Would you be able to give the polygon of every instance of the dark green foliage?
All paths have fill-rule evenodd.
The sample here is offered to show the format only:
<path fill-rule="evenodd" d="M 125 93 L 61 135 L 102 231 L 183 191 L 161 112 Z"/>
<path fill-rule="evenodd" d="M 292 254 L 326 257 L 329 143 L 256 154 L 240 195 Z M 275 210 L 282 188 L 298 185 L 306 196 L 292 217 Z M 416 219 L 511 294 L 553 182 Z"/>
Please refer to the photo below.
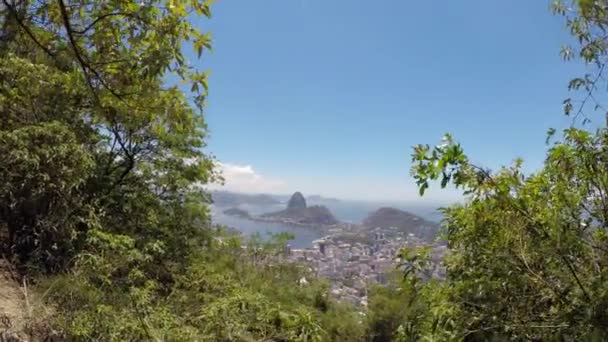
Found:
<path fill-rule="evenodd" d="M 401 273 L 389 286 L 371 289 L 368 311 L 343 305 L 328 297 L 328 285 L 301 265 L 285 263 L 282 256 L 285 235 L 265 242 L 254 236 L 244 247 L 239 239 L 212 225 L 203 186 L 218 178 L 212 158 L 204 154 L 206 126 L 201 112 L 207 91 L 207 73 L 194 70 L 181 54 L 185 46 L 201 54 L 210 47 L 210 36 L 195 29 L 188 20 L 194 15 L 210 16 L 209 1 L 146 1 L 144 6 L 132 1 L 49 1 L 1 0 L 0 13 L 0 238 L 2 253 L 13 260 L 24 276 L 31 278 L 56 315 L 51 323 L 69 340 L 137 341 L 141 340 L 170 341 L 231 340 L 301 341 L 600 340 L 608 337 L 608 232 L 608 130 L 567 129 L 549 149 L 543 169 L 528 176 L 521 171 L 521 160 L 494 173 L 471 163 L 461 148 L 449 135 L 437 147 L 415 146 L 412 172 L 422 195 L 433 182 L 460 187 L 468 197 L 464 204 L 445 209 L 444 236 L 451 250 L 444 261 L 448 273 L 444 282 L 428 279 L 428 249 L 405 250 L 399 255 Z M 568 7 L 557 0 L 553 10 L 567 17 L 568 26 L 581 45 L 580 49 L 566 48 L 561 53 L 566 60 L 578 56 L 590 64 L 590 73 L 570 81 L 569 89 L 587 94 L 578 108 L 570 98 L 564 101 L 565 114 L 584 117 L 584 105 L 595 102 L 594 110 L 603 110 L 594 93 L 602 89 L 608 7 L 605 1 L 581 0 Z M 305 208 L 300 202 L 295 210 L 307 210 L 305 220 L 321 217 L 330 224 L 336 220 L 322 207 Z M 185 94 L 175 81 L 184 82 L 192 92 Z"/>
<path fill-rule="evenodd" d="M 78 192 L 87 180 L 82 175 L 91 171 L 93 167 L 91 155 L 78 144 L 75 135 L 68 129 L 56 121 L 37 125 L 27 126 L 10 131 L 0 131 L 0 179 L 4 180 L 0 186 L 0 221 L 6 230 L 5 244 L 23 263 L 32 262 L 43 265 L 48 268 L 58 267 L 83 244 L 80 235 L 91 215 L 91 208 L 80 205 L 84 195 Z"/>
<path fill-rule="evenodd" d="M 419 147 L 414 157 L 421 183 L 439 177 L 450 178 L 472 196 L 465 204 L 447 209 L 445 213 L 445 236 L 451 248 L 449 257 L 445 260 L 448 270 L 446 282 L 441 285 L 445 297 L 433 304 L 450 307 L 456 313 L 448 315 L 442 313 L 432 319 L 451 321 L 432 333 L 454 333 L 458 336 L 481 340 L 500 337 L 512 339 L 556 339 L 578 340 L 588 338 L 592 335 L 608 336 L 608 327 L 605 323 L 608 299 L 605 287 L 607 253 L 605 249 L 607 219 L 606 184 L 608 166 L 605 151 L 608 140 L 608 130 L 604 128 L 594 133 L 570 127 L 564 133 L 564 139 L 549 149 L 544 168 L 536 173 L 526 176 L 520 170 L 520 161 L 493 174 L 471 164 L 462 154 L 447 154 L 455 144 L 448 139 L 445 145 L 430 153 L 426 147 Z"/>
<path fill-rule="evenodd" d="M 440 182 L 443 188 L 451 183 L 468 195 L 466 203 L 445 209 L 444 234 L 451 250 L 445 261 L 448 276 L 444 283 L 430 285 L 436 294 L 426 297 L 431 308 L 422 325 L 425 338 L 444 340 L 604 340 L 608 338 L 606 277 L 607 251 L 605 247 L 608 222 L 608 161 L 606 154 L 608 143 L 608 129 L 604 126 L 592 131 L 583 128 L 593 117 L 586 115 L 589 105 L 606 115 L 601 101 L 605 87 L 603 74 L 606 54 L 605 31 L 608 17 L 606 1 L 582 0 L 567 4 L 557 0 L 553 5 L 554 12 L 566 16 L 568 26 L 580 45 L 578 49 L 567 47 L 561 53 L 566 60 L 577 55 L 588 64 L 589 74 L 573 79 L 568 86 L 569 90 L 585 92 L 581 101 L 564 100 L 564 109 L 576 125 L 582 119 L 583 129 L 574 126 L 564 131 L 548 150 L 543 169 L 527 175 L 521 170 L 522 160 L 516 160 L 512 165 L 493 172 L 471 163 L 461 148 L 448 134 L 439 146 L 418 145 L 414 148 L 412 173 L 418 184 L 422 195 L 432 182 Z M 547 142 L 555 138 L 556 130 L 550 128 Z"/>
<path fill-rule="evenodd" d="M 351 308 L 341 306 L 328 299 L 326 284 L 318 281 L 299 266 L 269 261 L 280 252 L 276 243 L 252 243 L 244 250 L 239 239 L 218 233 L 213 242 L 203 251 L 190 254 L 187 267 L 178 267 L 181 271 L 166 296 L 156 295 L 163 282 L 145 276 L 144 269 L 149 256 L 134 248 L 128 238 L 114 239 L 109 246 L 101 234 L 96 243 L 105 244 L 113 253 L 104 257 L 98 255 L 82 256 L 71 274 L 49 279 L 45 286 L 54 303 L 63 309 L 58 319 L 59 326 L 77 339 L 126 340 L 136 339 L 157 340 L 209 340 L 340 341 L 356 341 L 361 339 L 362 331 Z M 119 283 L 116 278 L 121 266 L 129 264 Z M 298 280 L 305 276 L 311 281 L 305 286 L 299 285 Z"/>
<path fill-rule="evenodd" d="M 182 54 L 183 44 L 190 44 L 200 54 L 210 47 L 210 35 L 196 31 L 188 19 L 195 14 L 209 16 L 209 1 L 146 1 L 144 6 L 132 1 L 65 1 L 35 2 L 10 0 L 0 5 L 0 233 L 2 252 L 19 266 L 24 276 L 31 278 L 54 311 L 53 325 L 69 340 L 135 341 L 266 340 L 284 341 L 359 340 L 362 335 L 351 309 L 337 304 L 327 297 L 327 285 L 315 279 L 306 269 L 282 262 L 284 235 L 265 243 L 254 237 L 244 249 L 238 239 L 212 227 L 208 207 L 209 197 L 201 187 L 217 178 L 213 160 L 204 154 L 206 127 L 201 113 L 207 88 L 206 74 L 193 69 Z M 191 93 L 185 94 L 171 79 L 190 85 Z M 302 277 L 309 279 L 305 287 L 298 284 Z"/>
<path fill-rule="evenodd" d="M 521 161 L 516 161 L 513 166 L 494 173 L 471 164 L 458 145 L 448 136 L 442 145 L 432 149 L 428 145 L 415 148 L 413 172 L 423 192 L 431 180 L 442 180 L 442 187 L 451 182 L 472 196 L 465 205 L 446 210 L 445 233 L 453 252 L 446 261 L 448 266 L 448 279 L 443 288 L 447 296 L 439 301 L 458 314 L 437 316 L 451 321 L 438 331 L 479 340 L 492 338 L 531 339 L 599 340 L 608 337 L 608 327 L 604 321 L 608 310 L 605 287 L 606 275 L 606 253 L 605 246 L 607 224 L 606 151 L 608 132 L 605 127 L 594 131 L 572 128 L 563 131 L 563 139 L 555 142 L 548 152 L 544 168 L 535 174 L 525 176 L 520 169 Z M 572 80 L 568 86 L 571 91 L 584 91 L 582 101 L 564 100 L 564 112 L 573 117 L 573 124 L 580 118 L 584 125 L 593 119 L 585 114 L 590 106 L 596 111 L 606 112 L 599 100 L 604 95 L 598 94 L 605 87 L 603 74 L 606 49 L 604 30 L 608 21 L 606 1 L 578 1 L 570 5 L 557 0 L 553 5 L 554 12 L 567 17 L 567 25 L 580 44 L 579 48 L 565 47 L 561 54 L 566 60 L 578 56 L 589 64 L 589 74 Z M 547 142 L 555 136 L 556 129 L 549 129 Z"/>
<path fill-rule="evenodd" d="M 128 1 L 119 1 L 106 6 L 98 2 L 5 2 L 0 12 L 5 48 L 0 59 L 0 138 L 2 189 L 0 193 L 0 233 L 8 237 L 4 241 L 6 252 L 20 261 L 21 265 L 54 272 L 69 266 L 75 256 L 97 248 L 89 243 L 92 231 L 131 237 L 138 249 L 153 245 L 165 258 L 178 262 L 203 241 L 200 228 L 208 225 L 205 196 L 193 185 L 206 183 L 214 177 L 213 164 L 199 149 L 204 146 L 205 126 L 201 115 L 194 110 L 178 87 L 162 85 L 163 78 L 174 74 L 193 84 L 203 81 L 200 74 L 185 64 L 179 48 L 182 41 L 194 39 L 195 44 L 206 38 L 179 18 L 186 17 L 188 8 L 206 13 L 208 4 L 195 2 L 162 10 L 159 3 L 140 6 Z"/>

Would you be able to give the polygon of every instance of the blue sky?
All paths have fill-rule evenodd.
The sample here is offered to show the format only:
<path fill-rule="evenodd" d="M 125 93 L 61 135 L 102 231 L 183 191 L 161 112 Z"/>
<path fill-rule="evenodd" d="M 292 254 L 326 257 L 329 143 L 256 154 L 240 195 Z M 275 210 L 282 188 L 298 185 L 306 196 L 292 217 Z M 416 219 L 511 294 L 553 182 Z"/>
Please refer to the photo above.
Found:
<path fill-rule="evenodd" d="M 569 121 L 562 116 L 562 100 L 568 96 L 567 81 L 583 72 L 580 64 L 563 62 L 559 56 L 560 46 L 569 41 L 563 18 L 551 15 L 548 0 L 513 0 L 505 1 L 473 0 L 443 1 L 384 0 L 376 1 L 341 0 L 220 0 L 213 6 L 213 19 L 196 21 L 203 31 L 212 31 L 215 51 L 202 57 L 197 66 L 211 71 L 209 105 L 205 114 L 211 133 L 207 151 L 213 153 L 224 166 L 228 189 L 246 192 L 288 193 L 297 190 L 334 197 L 377 200 L 419 200 L 409 172 L 411 146 L 418 143 L 437 143 L 445 132 L 451 132 L 474 162 L 494 168 L 518 157 L 524 158 L 528 171 L 540 167 L 545 151 L 545 133 L 549 127 L 561 127 Z M 449 201 L 458 197 L 454 191 L 430 191 L 426 201 Z"/>

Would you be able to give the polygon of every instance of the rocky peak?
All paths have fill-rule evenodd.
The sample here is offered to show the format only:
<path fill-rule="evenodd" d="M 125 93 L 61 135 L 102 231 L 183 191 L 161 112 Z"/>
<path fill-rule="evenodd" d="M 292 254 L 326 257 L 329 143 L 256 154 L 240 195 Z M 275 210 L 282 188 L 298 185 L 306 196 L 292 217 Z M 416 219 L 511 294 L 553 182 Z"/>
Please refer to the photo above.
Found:
<path fill-rule="evenodd" d="M 297 209 L 303 209 L 307 208 L 306 200 L 305 199 L 301 192 L 295 192 L 291 197 L 288 202 L 287 208 L 288 210 Z"/>

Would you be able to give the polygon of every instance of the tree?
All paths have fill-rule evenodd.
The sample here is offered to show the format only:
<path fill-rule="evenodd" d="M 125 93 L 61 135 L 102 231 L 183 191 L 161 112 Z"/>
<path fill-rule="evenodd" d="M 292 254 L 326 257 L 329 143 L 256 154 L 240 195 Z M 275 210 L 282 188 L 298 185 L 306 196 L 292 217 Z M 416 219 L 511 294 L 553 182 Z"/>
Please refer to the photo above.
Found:
<path fill-rule="evenodd" d="M 68 340 L 138 341 L 143 340 L 265 340 L 288 341 L 360 340 L 362 332 L 351 307 L 335 304 L 327 295 L 327 285 L 301 266 L 282 262 L 284 235 L 266 243 L 253 239 L 245 249 L 242 240 L 212 225 L 208 207 L 209 197 L 201 187 L 221 177 L 215 172 L 213 159 L 204 153 L 206 128 L 202 114 L 207 88 L 207 73 L 194 70 L 182 53 L 192 48 L 200 55 L 210 48 L 210 34 L 199 32 L 188 20 L 195 15 L 209 16 L 210 1 L 52 1 L 0 0 L 0 205 L 0 239 L 2 250 L 54 309 L 50 324 Z M 297 285 L 303 275 L 310 279 L 307 286 Z"/>
<path fill-rule="evenodd" d="M 201 53 L 210 47 L 210 36 L 195 29 L 187 19 L 194 15 L 210 16 L 208 1 L 147 1 L 141 4 L 131 1 L 50 1 L 2 0 L 0 7 L 0 98 L 0 235 L 3 254 L 13 260 L 24 276 L 39 279 L 40 272 L 53 279 L 48 296 L 58 303 L 57 317 L 68 317 L 71 312 L 84 314 L 70 326 L 64 326 L 66 335 L 83 338 L 90 327 L 99 328 L 91 337 L 136 339 L 151 338 L 154 328 L 176 323 L 162 303 L 177 281 L 178 274 L 188 267 L 192 253 L 208 245 L 212 232 L 207 205 L 209 201 L 201 186 L 216 178 L 212 159 L 203 153 L 206 128 L 202 114 L 207 84 L 206 73 L 196 71 L 184 58 L 183 51 L 190 46 Z M 70 296 L 61 297 L 62 289 L 71 289 Z M 151 308 L 158 308 L 158 316 L 150 315 Z M 190 92 L 183 92 L 181 84 L 189 85 Z"/>
<path fill-rule="evenodd" d="M 608 337 L 608 298 L 606 288 L 608 252 L 606 248 L 608 220 L 608 178 L 607 167 L 608 129 L 604 126 L 594 131 L 584 128 L 590 119 L 584 113 L 587 105 L 594 104 L 594 110 L 601 110 L 599 92 L 606 55 L 605 26 L 608 21 L 607 4 L 603 1 L 576 1 L 570 9 L 561 2 L 554 3 L 554 11 L 568 16 L 567 23 L 580 43 L 579 55 L 589 66 L 590 74 L 570 82 L 569 89 L 586 91 L 576 110 L 572 98 L 564 101 L 566 115 L 573 115 L 573 124 L 581 117 L 583 126 L 565 129 L 562 137 L 549 147 L 543 169 L 527 176 L 521 169 L 522 161 L 517 159 L 512 165 L 493 172 L 470 162 L 460 146 L 447 134 L 439 146 L 419 145 L 414 148 L 412 173 L 423 194 L 432 182 L 439 181 L 443 187 L 450 183 L 463 190 L 467 198 L 466 203 L 445 209 L 444 234 L 451 250 L 446 260 L 447 278 L 440 290 L 441 296 L 435 299 L 428 321 L 435 323 L 425 334 L 443 339 L 487 340 L 492 339 L 546 340 L 561 339 L 569 340 L 602 339 Z M 562 53 L 566 59 L 574 57 L 574 48 L 565 48 Z"/>
<path fill-rule="evenodd" d="M 172 255 L 186 252 L 186 242 L 196 234 L 189 227 L 204 226 L 208 220 L 204 204 L 206 200 L 196 184 L 205 184 L 215 177 L 212 159 L 202 153 L 206 129 L 201 112 L 206 94 L 207 75 L 192 68 L 183 56 L 184 44 L 189 43 L 200 54 L 210 47 L 210 36 L 195 29 L 186 18 L 193 14 L 210 16 L 209 1 L 148 1 L 138 4 L 132 1 L 55 1 L 41 2 L 3 0 L 0 12 L 2 50 L 0 54 L 0 124 L 1 148 L 13 151 L 2 171 L 7 182 L 0 195 L 0 225 L 7 233 L 6 248 L 23 263 L 30 262 L 47 270 L 60 268 L 86 246 L 90 231 L 95 229 L 141 237 L 145 231 L 146 239 L 137 239 L 138 245 L 162 241 L 166 252 Z M 166 80 L 176 78 L 191 86 L 192 102 L 176 83 L 172 85 Z M 171 236 L 182 235 L 181 242 Z"/>
<path fill-rule="evenodd" d="M 578 59 L 584 62 L 587 68 L 587 72 L 579 77 L 573 78 L 568 85 L 568 89 L 572 91 L 582 91 L 584 95 L 581 99 L 568 98 L 563 101 L 565 114 L 573 118 L 573 125 L 580 120 L 584 126 L 593 119 L 588 115 L 590 111 L 606 114 L 607 110 L 603 105 L 601 91 L 606 88 L 605 67 L 608 46 L 606 40 L 605 32 L 608 21 L 608 4 L 601 0 L 580 0 L 572 1 L 554 0 L 551 7 L 554 13 L 565 17 L 567 25 L 578 46 L 564 45 L 561 50 L 561 55 L 564 60 Z M 556 131 L 550 130 L 550 136 Z"/>

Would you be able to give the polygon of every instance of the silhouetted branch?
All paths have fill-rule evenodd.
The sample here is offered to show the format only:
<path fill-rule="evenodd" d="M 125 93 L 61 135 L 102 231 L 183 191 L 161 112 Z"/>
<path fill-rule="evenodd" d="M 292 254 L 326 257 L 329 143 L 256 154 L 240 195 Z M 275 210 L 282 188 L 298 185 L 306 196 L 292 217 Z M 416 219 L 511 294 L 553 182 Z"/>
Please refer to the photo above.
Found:
<path fill-rule="evenodd" d="M 32 40 L 38 46 L 46 53 L 51 57 L 55 58 L 55 55 L 49 48 L 45 46 L 39 41 L 35 35 L 30 29 L 23 21 L 23 20 L 19 15 L 15 8 L 6 0 L 2 0 L 3 3 L 7 8 L 11 14 L 15 19 L 19 25 Z"/>
<path fill-rule="evenodd" d="M 81 53 L 76 41 L 74 37 L 74 32 L 71 26 L 68 13 L 65 4 L 62 0 L 58 0 L 59 5 L 65 29 L 71 46 L 74 52 L 75 56 L 79 63 L 89 86 L 91 90 L 95 94 L 95 89 L 91 81 L 90 77 L 89 72 L 93 74 L 97 80 L 101 83 L 101 85 L 109 91 L 116 97 L 120 99 L 123 97 L 116 92 L 106 83 L 101 75 L 85 61 Z"/>
<path fill-rule="evenodd" d="M 111 13 L 107 13 L 102 15 L 97 18 L 90 24 L 85 28 L 81 30 L 74 30 L 73 28 L 72 32 L 76 34 L 84 34 L 91 29 L 98 23 L 102 20 L 109 17 L 114 16 L 121 16 L 121 15 L 125 16 L 129 16 L 129 13 L 123 12 L 113 12 Z"/>

